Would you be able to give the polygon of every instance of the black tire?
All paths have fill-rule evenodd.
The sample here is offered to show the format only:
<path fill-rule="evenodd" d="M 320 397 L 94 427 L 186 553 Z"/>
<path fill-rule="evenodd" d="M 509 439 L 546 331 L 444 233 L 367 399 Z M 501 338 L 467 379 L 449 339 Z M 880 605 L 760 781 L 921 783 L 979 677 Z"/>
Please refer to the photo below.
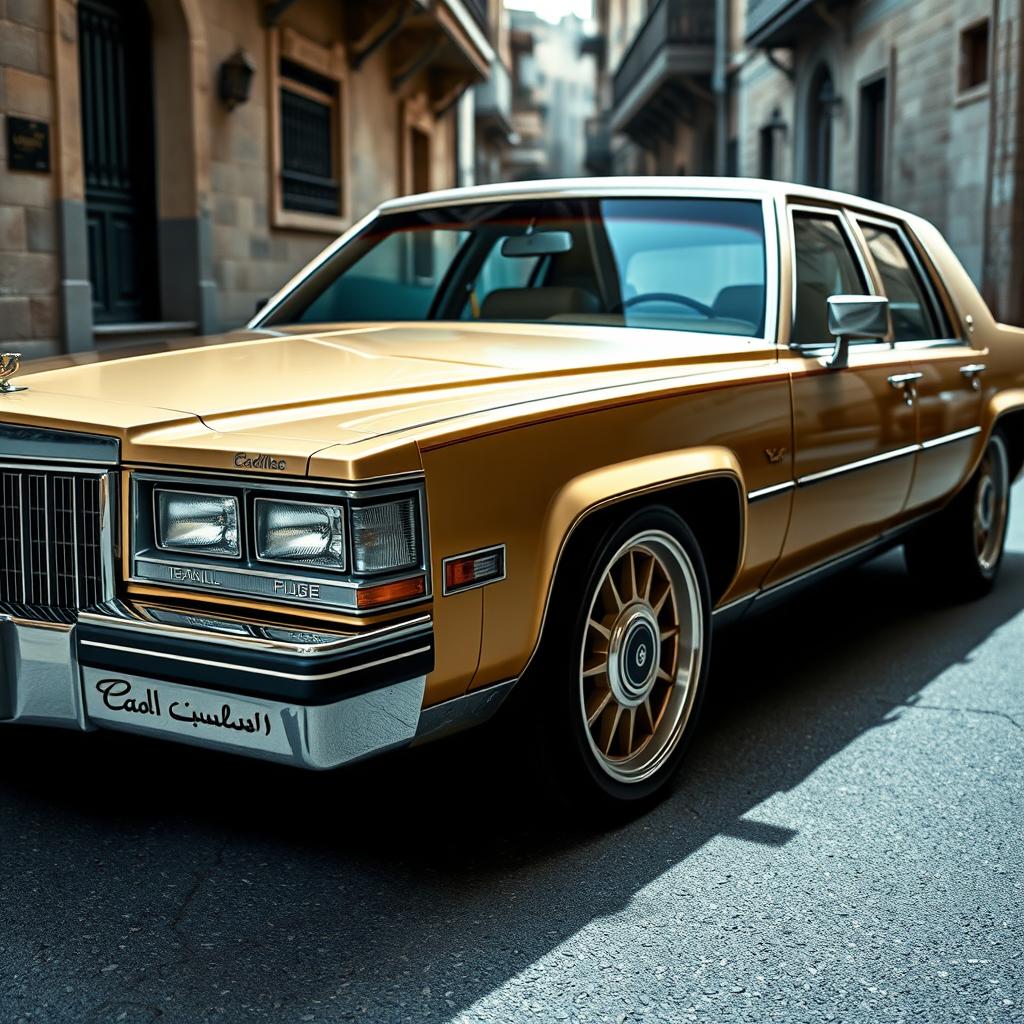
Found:
<path fill-rule="evenodd" d="M 910 574 L 932 599 L 949 602 L 972 600 L 987 594 L 995 584 L 1002 561 L 1009 516 L 1010 484 L 1008 449 L 1005 439 L 999 432 L 994 432 L 978 467 L 971 479 L 949 505 L 916 530 L 904 545 L 905 560 Z"/>
<path fill-rule="evenodd" d="M 541 657 L 521 709 L 534 720 L 541 783 L 545 791 L 576 812 L 604 817 L 635 811 L 654 801 L 664 790 L 681 763 L 695 732 L 706 688 L 711 646 L 711 607 L 707 571 L 696 538 L 683 520 L 668 507 L 656 506 L 636 512 L 585 546 L 561 569 Z M 616 555 L 638 538 L 644 538 L 652 551 L 649 591 L 660 585 L 661 571 L 674 595 L 656 615 L 651 596 L 649 613 L 655 615 L 655 632 L 664 620 L 665 607 L 674 602 L 679 617 L 696 623 L 692 652 L 684 652 L 684 627 L 680 623 L 673 677 L 681 680 L 685 658 L 687 685 L 676 692 L 668 682 L 649 685 L 666 687 L 661 717 L 657 712 L 660 690 L 651 689 L 646 710 L 640 704 L 626 727 L 639 745 L 634 759 L 640 765 L 645 749 L 652 765 L 628 781 L 610 774 L 612 758 L 603 756 L 591 741 L 585 715 L 587 682 L 583 670 L 591 611 L 610 566 Z M 616 664 L 643 665 L 638 656 L 644 643 L 643 625 L 621 626 L 623 618 L 629 624 L 629 613 L 623 610 L 615 620 L 614 635 L 623 637 Z M 628 549 L 629 566 L 633 567 L 634 595 L 642 606 L 635 577 L 646 573 L 643 547 Z M 656 642 L 658 681 L 673 645 L 666 639 Z M 648 744 L 664 740 L 666 747 L 662 757 L 654 746 L 649 748 L 632 731 L 650 729 Z M 621 687 L 630 687 L 628 698 L 639 697 L 644 688 L 628 680 L 623 669 Z M 688 706 L 680 705 L 681 720 L 675 733 L 669 728 L 676 712 L 675 703 L 687 700 Z M 687 585 L 685 595 L 671 576 L 678 568 Z M 669 564 L 682 551 L 689 567 Z M 639 608 L 637 621 L 644 619 L 644 608 Z M 609 637 L 608 666 L 613 661 Z M 660 551 L 666 562 L 655 564 Z M 632 763 L 629 757 L 620 760 L 623 766 Z M 636 651 L 630 662 L 630 643 Z M 617 719 L 610 732 L 618 733 Z"/>

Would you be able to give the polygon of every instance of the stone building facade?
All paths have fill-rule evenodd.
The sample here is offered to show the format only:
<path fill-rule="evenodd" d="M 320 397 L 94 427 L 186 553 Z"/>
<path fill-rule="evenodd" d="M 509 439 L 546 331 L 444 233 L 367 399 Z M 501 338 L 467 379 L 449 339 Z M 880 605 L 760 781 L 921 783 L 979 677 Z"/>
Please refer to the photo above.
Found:
<path fill-rule="evenodd" d="M 596 32 L 587 47 L 598 56 L 601 117 L 588 130 L 588 167 L 618 174 L 709 174 L 734 172 L 727 146 L 729 60 L 739 59 L 743 45 L 744 0 L 595 0 Z"/>
<path fill-rule="evenodd" d="M 0 338 L 5 349 L 19 349 L 28 357 L 130 340 L 214 332 L 246 322 L 256 305 L 369 208 L 390 196 L 453 185 L 458 177 L 457 105 L 469 87 L 486 80 L 495 57 L 486 0 L 436 0 L 369 3 L 344 0 L 0 0 Z"/>
<path fill-rule="evenodd" d="M 819 184 L 878 199 L 915 212 L 934 222 L 945 234 L 1001 319 L 1024 324 L 1024 214 L 1021 97 L 1022 9 L 1021 0 L 858 0 L 813 4 L 797 0 L 750 0 L 746 14 L 745 49 L 734 77 L 730 131 L 736 137 L 739 173 Z"/>

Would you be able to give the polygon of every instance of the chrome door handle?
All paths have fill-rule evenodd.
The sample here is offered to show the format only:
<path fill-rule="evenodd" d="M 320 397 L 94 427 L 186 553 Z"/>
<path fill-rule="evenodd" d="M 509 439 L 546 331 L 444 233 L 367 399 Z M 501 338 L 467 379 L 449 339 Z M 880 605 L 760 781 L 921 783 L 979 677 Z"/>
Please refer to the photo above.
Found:
<path fill-rule="evenodd" d="M 980 376 L 987 368 L 987 364 L 978 363 L 966 364 L 960 368 L 960 373 L 965 379 L 969 381 L 973 390 L 980 390 L 981 386 Z"/>
<path fill-rule="evenodd" d="M 923 372 L 910 372 L 906 373 L 890 375 L 887 381 L 895 388 L 901 387 L 906 384 L 923 378 Z"/>
<path fill-rule="evenodd" d="M 910 372 L 906 373 L 896 374 L 891 375 L 887 378 L 890 385 L 896 389 L 902 389 L 905 403 L 909 406 L 913 405 L 916 395 L 916 382 L 923 377 L 923 372 Z"/>

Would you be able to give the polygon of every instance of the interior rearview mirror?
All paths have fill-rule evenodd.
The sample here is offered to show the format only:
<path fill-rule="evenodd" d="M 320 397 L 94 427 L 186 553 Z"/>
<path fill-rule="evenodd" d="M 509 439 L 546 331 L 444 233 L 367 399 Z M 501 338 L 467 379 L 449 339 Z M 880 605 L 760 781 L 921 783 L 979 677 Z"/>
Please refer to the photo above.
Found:
<path fill-rule="evenodd" d="M 849 345 L 852 340 L 865 339 L 882 339 L 890 333 L 890 316 L 888 299 L 882 296 L 862 295 L 835 295 L 827 298 L 828 322 L 829 333 L 837 340 L 830 356 L 822 360 L 823 365 L 831 369 L 845 369 L 848 365 Z"/>
<path fill-rule="evenodd" d="M 506 237 L 501 247 L 501 254 L 506 257 L 516 258 L 555 255 L 571 251 L 573 243 L 571 233 L 563 230 L 541 231 Z"/>

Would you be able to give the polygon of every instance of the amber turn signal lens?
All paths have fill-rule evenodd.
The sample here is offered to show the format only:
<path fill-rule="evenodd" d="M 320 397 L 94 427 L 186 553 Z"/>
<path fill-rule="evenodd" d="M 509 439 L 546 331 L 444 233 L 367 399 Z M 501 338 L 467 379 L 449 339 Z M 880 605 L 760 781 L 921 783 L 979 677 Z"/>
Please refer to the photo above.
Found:
<path fill-rule="evenodd" d="M 382 584 L 370 587 L 357 591 L 357 607 L 361 609 L 371 608 L 424 596 L 426 592 L 426 585 L 425 578 L 421 576 L 390 583 Z"/>

